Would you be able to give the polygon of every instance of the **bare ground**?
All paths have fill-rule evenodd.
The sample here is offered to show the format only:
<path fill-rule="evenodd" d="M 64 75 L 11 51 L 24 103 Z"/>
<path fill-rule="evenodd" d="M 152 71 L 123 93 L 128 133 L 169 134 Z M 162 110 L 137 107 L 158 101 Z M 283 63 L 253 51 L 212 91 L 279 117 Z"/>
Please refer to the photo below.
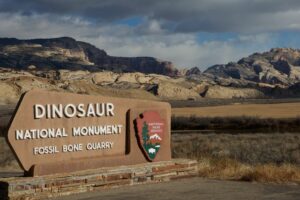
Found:
<path fill-rule="evenodd" d="M 191 116 L 191 115 L 203 117 L 222 117 L 245 116 L 251 116 L 263 118 L 294 118 L 300 116 L 300 103 L 299 102 L 295 103 L 289 103 L 267 104 L 245 104 L 223 105 L 219 106 L 201 107 L 194 107 L 172 108 L 172 115 L 179 116 Z"/>

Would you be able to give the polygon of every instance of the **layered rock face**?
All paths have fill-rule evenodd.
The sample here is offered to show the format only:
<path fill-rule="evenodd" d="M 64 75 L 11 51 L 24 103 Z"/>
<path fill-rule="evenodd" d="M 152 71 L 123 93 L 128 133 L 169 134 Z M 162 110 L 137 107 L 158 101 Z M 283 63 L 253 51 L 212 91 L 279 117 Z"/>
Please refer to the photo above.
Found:
<path fill-rule="evenodd" d="M 178 71 L 171 62 L 165 61 L 159 61 L 158 59 L 150 57 L 116 57 L 108 55 L 104 50 L 99 49 L 92 45 L 84 42 L 77 41 L 72 38 L 62 37 L 63 38 L 45 39 L 21 40 L 10 38 L 4 38 L 0 39 L 0 67 L 18 69 L 57 70 L 57 69 L 78 70 L 86 70 L 91 71 L 108 70 L 116 72 L 136 72 L 161 74 L 171 76 L 177 75 Z"/>
<path fill-rule="evenodd" d="M 270 51 L 262 53 L 256 53 L 248 57 L 243 58 L 236 63 L 231 62 L 226 65 L 216 65 L 211 67 L 207 69 L 204 73 L 212 74 L 216 77 L 237 79 L 251 81 L 259 83 L 265 83 L 274 85 L 289 86 L 294 84 L 300 81 L 300 50 L 293 49 L 289 48 L 277 48 Z"/>
<path fill-rule="evenodd" d="M 70 92 L 82 94 L 101 95 L 117 97 L 146 99 L 157 100 L 185 100 L 202 98 L 198 92 L 193 89 L 197 84 L 195 83 L 191 83 L 184 78 L 172 78 L 168 76 L 153 74 L 145 74 L 137 72 L 133 73 L 117 73 L 109 71 L 97 72 L 92 72 L 79 70 L 75 71 L 65 70 L 55 70 L 44 71 L 32 70 L 29 72 L 21 70 L 17 70 L 4 68 L 0 68 L 0 104 L 8 104 L 17 102 L 22 93 L 34 89 L 40 89 L 64 92 Z"/>

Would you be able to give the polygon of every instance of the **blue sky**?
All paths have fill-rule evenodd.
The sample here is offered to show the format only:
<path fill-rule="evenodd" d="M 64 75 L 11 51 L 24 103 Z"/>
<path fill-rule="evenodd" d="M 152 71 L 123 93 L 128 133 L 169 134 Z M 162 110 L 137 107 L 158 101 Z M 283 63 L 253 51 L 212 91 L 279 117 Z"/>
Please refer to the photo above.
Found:
<path fill-rule="evenodd" d="M 121 19 L 114 22 L 116 24 L 127 25 L 133 27 L 137 26 L 143 23 L 144 20 L 143 17 L 139 16 L 133 16 L 133 17 Z"/>
<path fill-rule="evenodd" d="M 200 44 L 201 43 L 209 41 L 217 41 L 215 40 L 222 41 L 226 41 L 236 39 L 238 36 L 238 34 L 233 32 L 224 32 L 220 33 L 206 32 L 200 32 L 198 33 L 197 34 L 197 40 Z"/>
<path fill-rule="evenodd" d="M 38 38 L 49 38 L 65 36 L 69 36 L 79 40 L 89 42 L 101 49 L 106 50 L 108 54 L 118 56 L 152 56 L 162 60 L 172 61 L 179 68 L 193 67 L 197 66 L 203 70 L 214 64 L 222 64 L 232 61 L 236 61 L 255 52 L 267 51 L 272 48 L 283 47 L 300 48 L 300 0 L 184 0 L 100 0 L 25 0 L 0 0 L 0 37 L 16 37 L 21 39 Z"/>

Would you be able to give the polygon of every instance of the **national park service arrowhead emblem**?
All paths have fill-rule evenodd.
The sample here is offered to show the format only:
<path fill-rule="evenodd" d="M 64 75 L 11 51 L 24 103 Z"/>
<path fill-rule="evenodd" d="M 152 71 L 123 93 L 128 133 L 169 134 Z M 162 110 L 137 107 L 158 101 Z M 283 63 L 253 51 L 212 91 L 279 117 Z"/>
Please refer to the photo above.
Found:
<path fill-rule="evenodd" d="M 160 117 L 159 113 L 155 111 L 147 111 L 143 113 L 136 119 L 136 125 L 138 140 L 140 146 L 144 153 L 146 157 L 149 161 L 153 161 L 158 153 L 161 146 L 161 143 L 164 137 L 164 132 L 165 124 L 164 120 Z"/>

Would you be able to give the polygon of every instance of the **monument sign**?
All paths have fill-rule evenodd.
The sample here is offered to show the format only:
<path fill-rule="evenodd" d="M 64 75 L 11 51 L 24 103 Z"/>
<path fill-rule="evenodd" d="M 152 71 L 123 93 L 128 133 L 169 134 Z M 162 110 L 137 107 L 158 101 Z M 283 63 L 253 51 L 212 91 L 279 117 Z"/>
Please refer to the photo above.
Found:
<path fill-rule="evenodd" d="M 66 172 L 112 166 L 137 164 L 141 163 L 161 161 L 166 161 L 171 159 L 170 145 L 170 119 L 171 111 L 169 103 L 142 100 L 117 98 L 74 94 L 43 91 L 39 90 L 34 90 L 25 94 L 20 101 L 14 117 L 12 121 L 8 132 L 7 139 L 20 164 L 24 170 L 32 175 L 41 175 Z"/>

